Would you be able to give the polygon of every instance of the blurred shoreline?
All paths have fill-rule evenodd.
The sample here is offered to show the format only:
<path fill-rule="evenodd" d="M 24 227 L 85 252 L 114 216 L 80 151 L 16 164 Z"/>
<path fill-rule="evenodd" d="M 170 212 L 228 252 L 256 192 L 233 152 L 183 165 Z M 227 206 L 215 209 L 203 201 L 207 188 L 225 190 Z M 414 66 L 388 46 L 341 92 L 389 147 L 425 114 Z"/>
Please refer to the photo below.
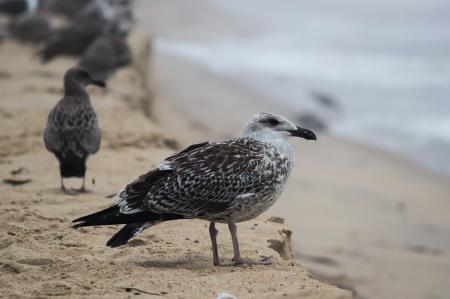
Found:
<path fill-rule="evenodd" d="M 241 80 L 226 74 L 219 73 L 211 69 L 188 58 L 160 51 L 154 50 L 156 64 L 184 65 L 186 69 L 195 70 L 194 73 L 198 72 L 222 82 L 226 85 L 232 86 L 237 95 L 235 99 L 228 98 L 225 102 L 219 99 L 221 95 L 214 95 L 209 98 L 202 96 L 192 105 L 186 103 L 181 97 L 175 96 L 169 100 L 174 105 L 173 109 L 177 110 L 181 113 L 180 117 L 185 117 L 187 122 L 195 123 L 193 127 L 197 126 L 208 132 L 211 138 L 218 138 L 217 134 L 226 137 L 231 137 L 241 133 L 241 129 L 242 123 L 235 123 L 234 120 L 238 119 L 242 120 L 246 114 L 258 111 L 273 111 L 295 120 L 299 115 L 299 110 L 291 109 L 289 105 L 285 103 L 278 103 L 272 99 L 269 94 L 264 94 L 262 91 L 247 84 Z M 347 144 L 360 148 L 365 151 L 369 151 L 375 155 L 381 155 L 393 161 L 400 162 L 411 167 L 416 171 L 425 173 L 437 180 L 443 182 L 450 182 L 450 178 L 448 174 L 426 166 L 398 152 L 384 148 L 379 145 L 372 144 L 330 131 L 323 131 L 318 134 L 335 139 Z M 158 73 L 165 73 L 164 66 L 158 66 Z M 231 113 L 228 110 L 238 105 L 239 109 Z M 226 113 L 216 106 L 222 106 L 226 109 Z M 180 136 L 181 140 L 185 140 L 187 136 Z M 222 115 L 226 117 L 223 119 L 217 119 Z M 206 101 L 211 103 L 205 105 Z M 240 119 L 235 117 L 240 115 Z"/>
<path fill-rule="evenodd" d="M 428 5 L 413 0 L 412 4 L 370 1 L 363 5 L 353 0 L 346 0 L 338 5 L 322 0 L 317 3 L 292 2 L 280 7 L 272 0 L 238 2 L 215 0 L 199 1 L 179 7 L 180 15 L 195 15 L 195 19 L 171 20 L 171 24 L 152 21 L 150 25 L 156 36 L 155 50 L 166 54 L 188 59 L 216 74 L 240 81 L 255 92 L 263 95 L 279 106 L 284 106 L 299 119 L 306 113 L 328 128 L 333 135 L 359 143 L 377 147 L 413 161 L 419 165 L 450 177 L 450 104 L 449 74 L 450 66 L 444 52 L 450 50 L 450 44 L 444 42 L 438 37 L 445 35 L 445 22 L 440 11 L 449 4 L 438 0 Z M 318 104 L 315 93 L 324 94 L 341 109 L 337 112 Z M 160 11 L 162 5 L 170 14 L 170 4 L 152 4 Z M 199 17 L 195 8 L 201 6 L 204 12 Z M 380 24 L 377 18 L 382 18 L 386 24 Z M 426 27 L 428 34 L 422 34 Z"/>
<path fill-rule="evenodd" d="M 295 103 L 287 101 L 280 101 L 276 99 L 277 91 L 270 91 L 276 79 L 259 80 L 254 78 L 223 72 L 193 58 L 188 54 L 183 54 L 183 46 L 178 50 L 166 45 L 164 41 L 157 41 L 155 51 L 167 56 L 192 64 L 210 74 L 224 79 L 238 85 L 259 99 L 247 104 L 256 106 L 269 107 L 277 110 L 284 115 L 301 123 L 304 115 L 310 116 L 322 126 L 326 128 L 325 134 L 330 135 L 350 143 L 382 152 L 396 157 L 408 163 L 412 163 L 422 170 L 440 177 L 450 178 L 450 162 L 448 152 L 450 148 L 450 144 L 444 139 L 417 140 L 417 144 L 408 149 L 412 141 L 404 141 L 415 137 L 406 132 L 404 136 L 397 132 L 393 134 L 387 133 L 388 126 L 392 126 L 401 121 L 396 115 L 390 115 L 384 116 L 388 125 L 384 127 L 377 127 L 375 118 L 379 118 L 379 115 L 365 116 L 349 119 L 324 107 L 314 102 L 315 93 L 327 96 L 338 106 L 343 104 L 328 92 L 323 92 L 312 89 L 300 88 L 296 93 L 300 99 Z M 418 120 L 410 119 L 412 128 L 417 127 L 418 131 L 422 130 L 421 134 L 426 134 L 420 126 L 429 127 L 425 130 L 431 130 L 431 126 L 425 119 L 422 123 Z M 435 121 L 441 131 L 435 134 L 445 134 L 446 118 L 440 119 L 437 115 Z M 363 129 L 354 129 L 366 122 L 370 127 L 371 135 Z M 157 46 L 162 42 L 163 46 Z M 257 103 L 259 100 L 263 104 Z M 346 111 L 338 111 L 341 113 Z"/>

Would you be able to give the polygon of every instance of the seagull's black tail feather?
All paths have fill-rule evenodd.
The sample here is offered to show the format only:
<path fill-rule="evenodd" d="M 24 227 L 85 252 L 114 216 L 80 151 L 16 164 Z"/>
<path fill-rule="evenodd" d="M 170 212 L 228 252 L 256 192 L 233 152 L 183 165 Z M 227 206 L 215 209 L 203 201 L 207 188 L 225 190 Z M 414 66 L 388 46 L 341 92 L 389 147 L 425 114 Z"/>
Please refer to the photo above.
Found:
<path fill-rule="evenodd" d="M 72 227 L 75 228 L 90 226 L 110 225 L 119 224 L 132 224 L 150 222 L 159 222 L 171 220 L 181 219 L 185 218 L 183 216 L 175 214 L 160 214 L 148 211 L 142 211 L 128 214 L 120 213 L 120 207 L 116 206 L 113 206 L 93 214 L 92 214 L 73 220 L 76 224 Z"/>
<path fill-rule="evenodd" d="M 79 157 L 75 155 L 70 156 L 63 159 L 59 159 L 60 165 L 60 172 L 61 176 L 65 178 L 74 177 L 84 177 L 86 173 L 86 165 L 87 155 L 83 157 Z"/>
<path fill-rule="evenodd" d="M 107 246 L 112 247 L 117 247 L 126 244 L 131 238 L 135 236 L 146 228 L 164 221 L 183 219 L 183 216 L 175 214 L 160 214 L 148 211 L 142 211 L 134 213 L 126 214 L 120 212 L 120 207 L 116 206 L 113 206 L 95 213 L 73 220 L 76 224 L 72 227 L 75 228 L 90 226 L 110 225 L 119 224 L 127 224 L 119 231 L 107 242 Z"/>
<path fill-rule="evenodd" d="M 151 225 L 144 223 L 132 223 L 126 225 L 119 231 L 108 241 L 106 245 L 113 248 L 118 247 L 122 245 L 125 245 L 128 241 L 139 233 L 144 229 Z"/>
<path fill-rule="evenodd" d="M 124 222 L 117 221 L 119 220 L 117 215 L 120 213 L 120 208 L 116 206 L 113 206 L 98 212 L 74 220 L 71 222 L 78 223 L 72 227 L 76 228 L 88 226 L 103 225 L 119 224 Z"/>

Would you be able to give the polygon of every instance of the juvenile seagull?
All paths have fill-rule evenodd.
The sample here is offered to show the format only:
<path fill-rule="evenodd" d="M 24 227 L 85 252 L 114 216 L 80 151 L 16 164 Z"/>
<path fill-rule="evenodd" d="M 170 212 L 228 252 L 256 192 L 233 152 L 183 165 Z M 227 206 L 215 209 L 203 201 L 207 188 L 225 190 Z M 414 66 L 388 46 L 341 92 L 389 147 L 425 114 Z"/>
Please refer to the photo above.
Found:
<path fill-rule="evenodd" d="M 48 17 L 42 15 L 34 14 L 26 14 L 18 17 L 12 20 L 8 25 L 8 29 L 10 36 L 22 42 L 37 43 L 45 41 L 50 38 L 54 30 L 51 22 Z"/>
<path fill-rule="evenodd" d="M 105 21 L 107 23 L 111 22 L 119 16 L 125 14 L 129 14 L 134 19 L 133 10 L 133 1 L 129 0 L 97 0 L 92 2 L 77 13 L 74 17 L 75 22 L 81 22 L 88 19 L 97 19 Z"/>
<path fill-rule="evenodd" d="M 46 63 L 61 55 L 74 56 L 79 56 L 84 54 L 88 48 L 104 31 L 112 22 L 117 22 L 122 26 L 130 26 L 134 19 L 132 8 L 130 1 L 120 0 L 96 0 L 87 5 L 75 15 L 70 23 L 66 26 L 55 31 L 44 47 L 37 52 L 41 59 L 42 63 Z M 60 2 L 67 2 L 65 0 Z"/>
<path fill-rule="evenodd" d="M 287 139 L 293 136 L 316 141 L 316 135 L 311 131 L 297 126 L 281 116 L 267 113 L 260 113 L 253 116 L 245 127 L 244 137 L 221 142 L 194 144 L 162 161 L 158 168 L 151 170 L 126 186 L 118 195 L 115 205 L 99 212 L 74 220 L 76 227 L 121 224 L 127 224 L 107 242 L 107 246 L 116 247 L 125 244 L 133 237 L 147 228 L 162 222 L 170 220 L 196 218 L 210 221 L 209 231 L 211 239 L 214 265 L 220 265 L 216 237 L 218 232 L 215 227 L 216 222 L 227 223 L 231 234 L 234 251 L 234 261 L 236 265 L 244 263 L 239 250 L 236 223 L 255 218 L 273 205 L 282 191 L 293 166 L 294 152 Z"/>
<path fill-rule="evenodd" d="M 87 71 L 81 68 L 76 67 L 68 70 L 64 76 L 64 96 L 51 111 L 48 117 L 47 125 L 44 132 L 44 140 L 46 148 L 55 155 L 58 160 L 60 165 L 61 185 L 61 189 L 65 190 L 63 179 L 70 177 L 83 177 L 83 182 L 80 191 L 85 191 L 85 184 L 84 180 L 86 171 L 86 161 L 89 155 L 94 154 L 99 150 L 100 145 L 101 133 L 98 124 L 96 114 L 91 104 L 89 96 L 85 88 L 88 85 L 93 84 L 104 87 L 104 82 L 93 79 Z"/>
<path fill-rule="evenodd" d="M 119 18 L 108 24 L 104 31 L 89 47 L 83 55 L 79 65 L 87 70 L 96 78 L 105 81 L 118 69 L 129 64 L 131 61 L 131 51 L 126 41 L 127 35 L 131 28 L 132 24 L 121 18 Z"/>
<path fill-rule="evenodd" d="M 94 19 L 87 19 L 80 22 L 74 22 L 63 28 L 56 30 L 48 40 L 44 47 L 38 51 L 38 54 L 41 58 L 41 63 L 47 63 L 60 55 L 75 56 L 82 55 L 86 50 L 102 32 L 105 26 L 105 21 Z"/>

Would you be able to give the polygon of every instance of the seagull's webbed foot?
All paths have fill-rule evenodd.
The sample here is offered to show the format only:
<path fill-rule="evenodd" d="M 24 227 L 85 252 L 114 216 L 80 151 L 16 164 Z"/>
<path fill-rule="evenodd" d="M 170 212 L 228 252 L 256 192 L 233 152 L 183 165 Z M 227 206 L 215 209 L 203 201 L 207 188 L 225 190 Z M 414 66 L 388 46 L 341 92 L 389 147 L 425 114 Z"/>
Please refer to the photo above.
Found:
<path fill-rule="evenodd" d="M 67 193 L 68 193 L 68 190 L 65 188 L 64 181 L 63 177 L 61 175 L 60 182 L 60 188 L 62 192 Z"/>
<path fill-rule="evenodd" d="M 270 265 L 273 263 L 271 259 L 271 257 L 265 257 L 259 260 L 242 259 L 242 258 L 236 261 L 233 258 L 234 265 L 237 266 L 244 265 L 242 266 L 249 265 Z"/>
<path fill-rule="evenodd" d="M 242 259 L 240 253 L 237 236 L 237 229 L 236 225 L 233 220 L 229 220 L 228 223 L 233 245 L 234 256 L 233 261 L 235 266 L 244 265 L 268 265 L 272 264 L 272 262 L 269 257 L 265 257 L 262 259 L 258 261 L 254 261 L 250 260 Z"/>
<path fill-rule="evenodd" d="M 76 190 L 80 193 L 86 193 L 88 192 L 86 188 L 85 187 L 85 177 L 83 177 L 82 185 L 80 189 Z"/>
<path fill-rule="evenodd" d="M 272 262 L 271 257 L 265 257 L 259 260 L 243 259 L 242 258 L 237 261 L 237 263 L 233 258 L 231 263 L 226 263 L 217 265 L 217 266 L 226 267 L 237 267 L 241 266 L 258 265 L 271 265 L 273 264 L 273 260 Z"/>

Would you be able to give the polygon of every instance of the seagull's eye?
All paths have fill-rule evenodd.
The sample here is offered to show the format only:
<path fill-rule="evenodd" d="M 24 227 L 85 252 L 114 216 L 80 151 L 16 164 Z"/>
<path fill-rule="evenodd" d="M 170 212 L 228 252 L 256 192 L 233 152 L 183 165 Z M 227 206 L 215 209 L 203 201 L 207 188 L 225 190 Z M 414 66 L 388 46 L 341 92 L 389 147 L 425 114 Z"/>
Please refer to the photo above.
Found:
<path fill-rule="evenodd" d="M 265 121 L 272 126 L 276 126 L 280 123 L 277 119 L 273 118 L 270 118 Z"/>

